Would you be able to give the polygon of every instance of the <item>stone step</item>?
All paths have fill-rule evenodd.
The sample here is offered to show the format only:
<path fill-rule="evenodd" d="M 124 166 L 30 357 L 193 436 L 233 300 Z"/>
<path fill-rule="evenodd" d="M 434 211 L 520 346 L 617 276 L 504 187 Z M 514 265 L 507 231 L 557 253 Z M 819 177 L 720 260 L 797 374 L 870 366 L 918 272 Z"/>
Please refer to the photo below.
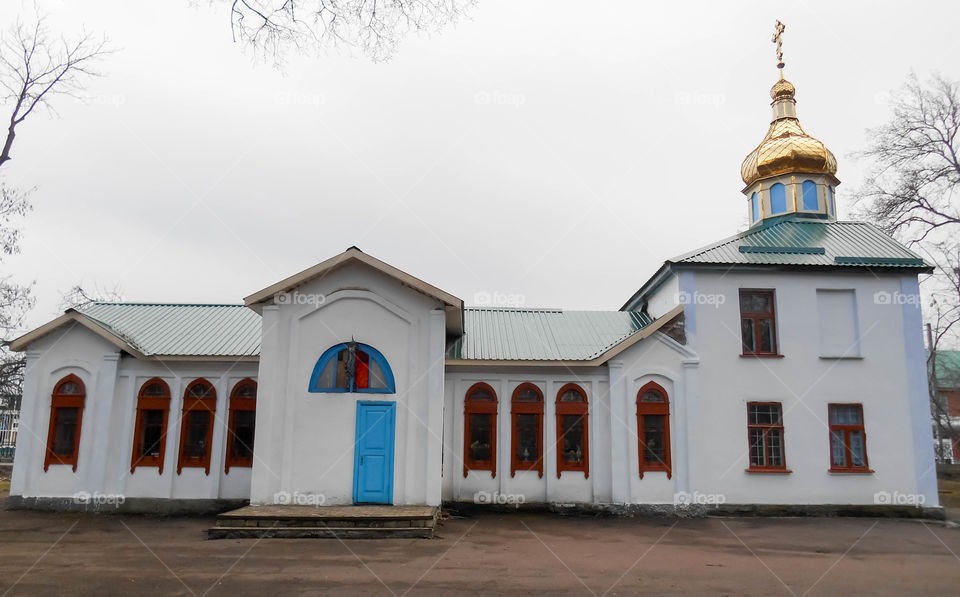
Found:
<path fill-rule="evenodd" d="M 380 505 L 328 506 L 321 507 L 288 505 L 248 506 L 219 515 L 214 526 L 208 530 L 208 538 L 256 538 L 267 537 L 290 538 L 334 537 L 345 538 L 374 538 L 378 537 L 409 538 L 432 537 L 438 514 L 438 508 L 426 506 L 384 506 Z"/>
<path fill-rule="evenodd" d="M 382 528 L 360 527 L 293 527 L 285 526 L 263 527 L 247 527 L 227 526 L 218 524 L 208 530 L 208 539 L 279 538 L 328 538 L 351 539 L 375 539 L 424 538 L 428 539 L 433 537 L 433 527 L 394 527 Z"/>
<path fill-rule="evenodd" d="M 433 518 L 398 519 L 382 520 L 354 519 L 324 519 L 288 517 L 280 518 L 250 517 L 231 517 L 229 518 L 218 518 L 217 523 L 233 527 L 270 527 L 274 526 L 293 527 L 313 527 L 324 528 L 328 527 L 349 528 L 431 528 L 436 524 Z"/>

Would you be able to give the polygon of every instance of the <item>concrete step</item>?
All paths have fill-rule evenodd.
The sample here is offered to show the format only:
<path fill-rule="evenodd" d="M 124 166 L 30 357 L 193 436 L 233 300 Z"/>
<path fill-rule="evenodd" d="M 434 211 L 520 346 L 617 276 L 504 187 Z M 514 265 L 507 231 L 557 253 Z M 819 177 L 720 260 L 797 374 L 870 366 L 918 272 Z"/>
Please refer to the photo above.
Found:
<path fill-rule="evenodd" d="M 315 507 L 311 506 L 275 505 L 271 506 L 249 506 L 220 514 L 214 526 L 208 530 L 208 538 L 257 538 L 266 537 L 289 538 L 376 538 L 380 537 L 403 538 L 432 538 L 438 515 L 438 508 L 426 506 L 392 506 L 372 505 Z"/>
<path fill-rule="evenodd" d="M 280 538 L 327 538 L 350 539 L 380 539 L 423 538 L 428 539 L 433 537 L 433 527 L 385 528 L 337 527 L 320 528 L 316 527 L 240 527 L 217 525 L 208 529 L 208 539 Z"/>

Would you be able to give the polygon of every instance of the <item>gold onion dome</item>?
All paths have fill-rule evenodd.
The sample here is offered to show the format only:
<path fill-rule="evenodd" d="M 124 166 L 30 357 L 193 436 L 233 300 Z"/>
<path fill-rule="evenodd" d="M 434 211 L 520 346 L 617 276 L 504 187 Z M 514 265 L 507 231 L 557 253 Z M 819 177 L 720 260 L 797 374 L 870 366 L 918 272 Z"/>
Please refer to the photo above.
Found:
<path fill-rule="evenodd" d="M 834 156 L 821 141 L 810 136 L 803 130 L 796 115 L 795 98 L 795 86 L 781 76 L 771 89 L 773 120 L 767 133 L 763 140 L 744 160 L 741 167 L 742 179 L 748 187 L 759 179 L 795 172 L 821 174 L 835 176 L 837 169 L 837 163 Z"/>

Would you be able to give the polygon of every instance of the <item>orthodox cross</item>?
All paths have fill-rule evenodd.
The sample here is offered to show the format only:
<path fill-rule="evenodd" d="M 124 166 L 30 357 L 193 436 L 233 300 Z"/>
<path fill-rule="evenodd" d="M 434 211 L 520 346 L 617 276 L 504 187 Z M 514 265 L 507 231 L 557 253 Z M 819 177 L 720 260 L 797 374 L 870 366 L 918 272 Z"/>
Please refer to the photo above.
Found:
<path fill-rule="evenodd" d="M 771 40 L 772 42 L 776 44 L 777 68 L 781 70 L 781 75 L 785 64 L 783 60 L 782 41 L 782 34 L 785 30 L 785 25 L 777 19 L 775 27 L 775 32 Z"/>

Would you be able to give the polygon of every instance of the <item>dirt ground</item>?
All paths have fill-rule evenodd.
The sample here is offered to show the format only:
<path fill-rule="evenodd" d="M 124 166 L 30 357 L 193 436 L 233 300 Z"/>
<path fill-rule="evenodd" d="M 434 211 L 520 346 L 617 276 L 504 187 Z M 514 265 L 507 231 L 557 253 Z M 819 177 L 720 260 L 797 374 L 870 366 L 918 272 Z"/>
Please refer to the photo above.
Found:
<path fill-rule="evenodd" d="M 0 595 L 252 595 L 427 595 L 440 594 L 571 595 L 698 594 L 721 595 L 860 595 L 955 594 L 960 583 L 960 529 L 913 521 L 865 519 L 601 519 L 564 517 L 546 514 L 490 514 L 444 521 L 436 539 L 359 540 L 341 541 L 330 539 L 204 540 L 213 518 L 172 518 L 64 513 L 14 512 L 0 510 Z"/>

